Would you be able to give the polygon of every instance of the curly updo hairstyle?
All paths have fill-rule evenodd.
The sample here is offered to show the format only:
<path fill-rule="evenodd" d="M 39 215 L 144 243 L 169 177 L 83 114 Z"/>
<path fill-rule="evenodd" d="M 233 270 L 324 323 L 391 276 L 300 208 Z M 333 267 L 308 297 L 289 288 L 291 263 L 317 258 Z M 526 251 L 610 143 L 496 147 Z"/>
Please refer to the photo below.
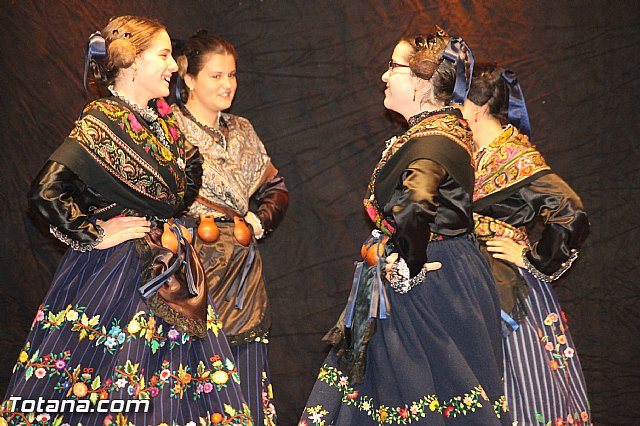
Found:
<path fill-rule="evenodd" d="M 488 105 L 490 114 L 501 122 L 503 126 L 508 124 L 509 100 L 509 88 L 507 83 L 502 76 L 504 69 L 496 64 L 484 63 L 479 63 L 474 66 L 471 88 L 468 94 L 468 99 L 478 106 Z"/>
<path fill-rule="evenodd" d="M 184 81 L 184 77 L 188 74 L 195 77 L 203 68 L 210 54 L 230 54 L 237 63 L 237 54 L 233 45 L 228 41 L 210 34 L 205 30 L 199 30 L 188 39 L 180 54 L 176 59 L 178 66 L 180 100 L 186 100 L 189 96 L 189 90 Z"/>
<path fill-rule="evenodd" d="M 90 65 L 95 82 L 104 87 L 113 83 L 120 70 L 131 66 L 139 54 L 148 48 L 156 35 L 162 31 L 166 31 L 166 27 L 152 19 L 134 16 L 122 16 L 111 19 L 101 32 L 104 38 L 107 54 L 105 58 L 91 58 Z"/>
<path fill-rule="evenodd" d="M 430 80 L 433 87 L 433 94 L 431 99 L 422 99 L 423 102 L 430 103 L 437 103 L 441 102 L 448 106 L 451 101 L 456 81 L 456 63 L 444 59 L 444 53 L 448 44 L 451 39 L 446 32 L 438 27 L 436 33 L 425 36 L 420 36 L 404 37 L 399 41 L 407 43 L 411 47 L 411 51 L 408 62 L 410 69 L 414 75 L 425 80 Z M 469 77 L 469 56 L 465 46 L 462 46 L 465 56 L 465 61 L 467 72 L 467 77 Z"/>

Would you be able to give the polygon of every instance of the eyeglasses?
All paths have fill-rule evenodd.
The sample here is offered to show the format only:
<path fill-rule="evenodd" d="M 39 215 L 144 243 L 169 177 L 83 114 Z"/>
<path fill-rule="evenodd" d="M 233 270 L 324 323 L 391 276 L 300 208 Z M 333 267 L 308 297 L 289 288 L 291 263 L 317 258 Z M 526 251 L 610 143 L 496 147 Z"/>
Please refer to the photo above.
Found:
<path fill-rule="evenodd" d="M 390 60 L 388 64 L 388 70 L 391 71 L 397 68 L 401 68 L 404 67 L 408 68 L 411 66 L 407 65 L 398 63 L 392 60 Z"/>

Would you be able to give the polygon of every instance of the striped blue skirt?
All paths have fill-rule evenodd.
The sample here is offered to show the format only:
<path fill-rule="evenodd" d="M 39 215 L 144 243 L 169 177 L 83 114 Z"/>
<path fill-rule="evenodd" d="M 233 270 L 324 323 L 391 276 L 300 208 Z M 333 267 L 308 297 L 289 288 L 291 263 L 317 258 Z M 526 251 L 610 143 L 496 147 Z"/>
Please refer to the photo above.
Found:
<path fill-rule="evenodd" d="M 207 318 L 208 336 L 203 340 L 181 333 L 150 310 L 139 295 L 141 264 L 134 242 L 130 241 L 106 250 L 95 250 L 84 253 L 68 250 L 59 266 L 50 289 L 38 311 L 24 347 L 19 356 L 3 405 L 2 417 L 10 424 L 30 424 L 106 425 L 110 424 L 147 425 L 253 424 L 240 384 L 239 371 L 214 308 L 210 301 Z M 34 408 L 29 401 L 39 398 L 46 402 Z"/>
<path fill-rule="evenodd" d="M 510 410 L 517 425 L 554 425 L 559 424 L 582 425 L 591 425 L 591 419 L 585 381 L 572 337 L 565 318 L 550 284 L 535 278 L 528 271 L 520 270 L 530 290 L 525 303 L 527 315 L 519 328 L 504 339 L 505 381 L 505 391 Z"/>

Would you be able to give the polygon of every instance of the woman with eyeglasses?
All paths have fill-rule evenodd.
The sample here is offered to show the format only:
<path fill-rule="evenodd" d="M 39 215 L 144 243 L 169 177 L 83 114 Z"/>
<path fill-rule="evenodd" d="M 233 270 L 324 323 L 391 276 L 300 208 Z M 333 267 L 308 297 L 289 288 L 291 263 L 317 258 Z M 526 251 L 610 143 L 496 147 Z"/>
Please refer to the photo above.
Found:
<path fill-rule="evenodd" d="M 491 274 L 477 247 L 473 233 L 471 202 L 473 191 L 472 134 L 459 109 L 452 103 L 463 104 L 468 90 L 469 71 L 473 63 L 472 54 L 464 41 L 439 30 L 428 37 L 403 38 L 394 49 L 389 68 L 381 77 L 386 86 L 384 106 L 402 115 L 408 121 L 409 131 L 387 141 L 372 175 L 364 202 L 365 209 L 375 228 L 362 247 L 362 261 L 357 263 L 351 294 L 338 322 L 325 338 L 333 347 L 320 372 L 299 424 L 304 425 L 452 424 L 467 425 L 511 425 L 501 382 L 502 362 L 499 300 Z"/>
<path fill-rule="evenodd" d="M 580 198 L 560 177 L 553 173 L 541 155 L 529 142 L 530 126 L 524 98 L 515 74 L 510 70 L 491 64 L 483 64 L 474 68 L 472 84 L 462 112 L 472 128 L 476 149 L 474 155 L 476 174 L 474 197 L 475 232 L 481 243 L 481 250 L 490 265 L 498 287 L 501 301 L 505 364 L 504 372 L 505 392 L 511 414 L 518 425 L 551 424 L 591 425 L 585 381 L 567 322 L 551 285 L 567 271 L 578 256 L 578 251 L 589 233 L 589 223 Z"/>
<path fill-rule="evenodd" d="M 261 256 L 257 242 L 275 229 L 282 221 L 288 205 L 288 192 L 284 180 L 272 163 L 262 142 L 250 122 L 245 118 L 224 111 L 230 108 L 237 90 L 236 69 L 237 54 L 232 44 L 202 30 L 191 36 L 178 59 L 179 71 L 179 102 L 172 106 L 179 126 L 190 143 L 198 148 L 204 159 L 202 185 L 193 205 L 186 211 L 185 220 L 196 229 L 194 245 L 204 265 L 209 290 L 214 299 L 226 334 L 237 362 L 242 388 L 257 425 L 271 425 L 276 423 L 276 412 L 274 404 L 268 364 L 268 335 L 271 324 L 271 318 Z"/>
<path fill-rule="evenodd" d="M 32 184 L 29 201 L 48 222 L 52 234 L 69 246 L 43 302 L 39 307 L 25 345 L 16 363 L 0 415 L 2 425 L 147 425 L 254 424 L 242 394 L 237 366 L 207 291 L 202 269 L 183 229 L 171 221 L 194 199 L 202 170 L 202 160 L 178 128 L 176 119 L 163 97 L 169 95 L 169 79 L 178 68 L 172 56 L 172 44 L 166 28 L 154 20 L 132 16 L 115 17 L 102 30 L 90 36 L 85 72 L 91 70 L 96 83 L 111 92 L 107 97 L 90 102 L 61 146 L 54 152 Z"/>

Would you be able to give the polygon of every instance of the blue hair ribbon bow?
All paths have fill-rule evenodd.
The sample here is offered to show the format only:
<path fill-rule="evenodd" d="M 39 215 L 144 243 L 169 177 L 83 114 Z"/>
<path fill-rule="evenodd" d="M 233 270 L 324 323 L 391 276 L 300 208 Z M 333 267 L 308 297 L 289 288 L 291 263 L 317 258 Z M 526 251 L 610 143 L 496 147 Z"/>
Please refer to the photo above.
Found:
<path fill-rule="evenodd" d="M 531 132 L 529 119 L 525 101 L 521 88 L 516 75 L 511 69 L 505 69 L 501 75 L 504 81 L 508 84 L 509 90 L 508 121 L 522 133 L 531 138 Z"/>
<path fill-rule="evenodd" d="M 453 62 L 456 69 L 456 78 L 451 101 L 460 105 L 463 105 L 467 97 L 471 84 L 471 76 L 473 72 L 474 58 L 470 48 L 468 46 L 460 37 L 452 37 L 444 50 L 443 57 L 451 62 Z M 469 59 L 469 78 L 467 79 L 465 60 L 465 53 L 462 48 L 462 46 L 466 48 Z"/>

